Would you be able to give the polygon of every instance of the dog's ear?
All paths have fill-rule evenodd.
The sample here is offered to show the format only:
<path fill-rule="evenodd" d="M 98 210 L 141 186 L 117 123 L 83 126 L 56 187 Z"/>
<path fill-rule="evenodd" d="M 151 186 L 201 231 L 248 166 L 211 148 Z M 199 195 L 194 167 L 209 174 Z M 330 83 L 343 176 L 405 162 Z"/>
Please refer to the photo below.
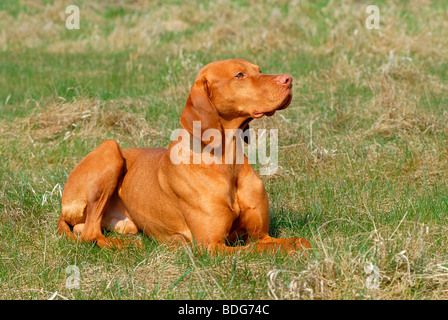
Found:
<path fill-rule="evenodd" d="M 210 144 L 212 141 L 204 140 L 203 135 L 204 131 L 208 129 L 214 129 L 218 130 L 223 138 L 224 132 L 220 119 L 220 117 L 216 109 L 213 105 L 209 98 L 209 89 L 208 84 L 205 78 L 196 81 L 191 88 L 190 93 L 186 102 L 185 108 L 180 117 L 180 123 L 184 129 L 186 129 L 189 133 L 202 141 L 206 145 Z M 196 135 L 200 133 L 193 130 L 194 122 L 199 121 L 201 126 L 200 137 Z M 213 141 L 213 146 L 217 146 L 221 145 L 222 141 Z"/>

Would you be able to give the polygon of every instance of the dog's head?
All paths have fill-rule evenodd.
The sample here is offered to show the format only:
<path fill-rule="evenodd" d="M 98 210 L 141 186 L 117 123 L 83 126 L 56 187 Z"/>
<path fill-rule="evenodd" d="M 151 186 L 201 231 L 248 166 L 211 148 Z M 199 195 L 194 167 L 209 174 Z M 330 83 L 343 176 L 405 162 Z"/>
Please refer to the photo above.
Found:
<path fill-rule="evenodd" d="M 278 110 L 282 110 L 289 106 L 292 98 L 292 84 L 293 80 L 290 75 L 264 75 L 258 66 L 243 59 L 230 59 L 213 62 L 203 67 L 199 72 L 193 85 L 184 110 L 180 118 L 180 122 L 183 128 L 193 135 L 193 121 L 201 121 L 201 134 L 208 129 L 216 129 L 223 133 L 225 129 L 241 129 L 246 130 L 250 121 L 265 116 L 271 116 Z"/>

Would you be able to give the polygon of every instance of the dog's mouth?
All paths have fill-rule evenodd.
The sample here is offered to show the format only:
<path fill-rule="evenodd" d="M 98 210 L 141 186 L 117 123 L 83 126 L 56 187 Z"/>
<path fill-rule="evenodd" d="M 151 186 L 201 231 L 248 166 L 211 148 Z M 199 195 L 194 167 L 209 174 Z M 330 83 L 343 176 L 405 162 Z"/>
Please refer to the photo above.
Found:
<path fill-rule="evenodd" d="M 292 100 L 292 94 L 289 93 L 285 98 L 279 105 L 275 110 L 266 112 L 254 112 L 256 113 L 252 114 L 252 118 L 257 119 L 258 119 L 266 115 L 267 116 L 269 117 L 274 115 L 276 111 L 285 109 L 288 107 Z"/>
<path fill-rule="evenodd" d="M 258 119 L 266 115 L 267 116 L 271 116 L 275 114 L 276 110 L 269 112 L 258 112 L 253 114 L 252 116 L 254 119 Z"/>
<path fill-rule="evenodd" d="M 290 104 L 292 100 L 292 95 L 290 92 L 283 101 L 279 108 L 276 110 L 283 110 L 287 108 Z"/>

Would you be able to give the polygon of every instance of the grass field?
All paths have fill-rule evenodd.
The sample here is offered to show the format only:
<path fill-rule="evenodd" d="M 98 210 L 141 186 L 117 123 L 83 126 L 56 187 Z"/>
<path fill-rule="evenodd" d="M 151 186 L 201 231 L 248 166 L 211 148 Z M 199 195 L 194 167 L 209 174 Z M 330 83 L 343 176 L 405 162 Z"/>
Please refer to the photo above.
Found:
<path fill-rule="evenodd" d="M 57 291 L 57 299 L 448 299 L 448 1 L 345 1 L 267 0 L 175 1 L 125 0 L 97 1 L 1 0 L 0 9 L 0 299 L 48 299 Z M 212 257 L 189 250 L 173 252 L 140 233 L 145 249 L 117 251 L 69 242 L 56 234 L 56 222 L 60 213 L 61 193 L 70 171 L 85 155 L 107 138 L 116 139 L 123 148 L 168 146 L 171 130 L 179 128 L 178 119 L 198 69 L 210 61 L 239 57 L 255 62 L 266 74 L 289 73 L 294 77 L 294 98 L 290 107 L 272 117 L 253 122 L 252 128 L 279 128 L 279 171 L 274 175 L 262 177 L 270 198 L 271 234 L 281 237 L 305 236 L 315 247 L 309 255 L 269 256 L 243 254 Z M 65 8 L 69 3 L 80 7 L 80 30 L 67 30 Z M 366 5 L 375 4 L 380 8 L 380 30 L 366 28 Z M 79 289 L 66 288 L 67 266 L 78 266 L 80 278 Z"/>

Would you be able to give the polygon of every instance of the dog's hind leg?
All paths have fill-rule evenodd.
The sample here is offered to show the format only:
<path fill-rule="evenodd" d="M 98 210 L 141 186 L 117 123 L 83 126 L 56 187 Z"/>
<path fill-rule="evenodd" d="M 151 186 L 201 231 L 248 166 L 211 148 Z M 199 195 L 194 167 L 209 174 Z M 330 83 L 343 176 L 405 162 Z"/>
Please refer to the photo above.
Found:
<path fill-rule="evenodd" d="M 102 247 L 110 247 L 121 248 L 125 246 L 128 242 L 124 240 L 105 238 L 102 233 L 101 223 L 107 205 L 116 190 L 118 185 L 122 178 L 125 164 L 121 149 L 115 141 L 111 140 L 107 140 L 86 156 L 75 168 L 71 173 L 64 189 L 62 200 L 62 211 L 61 216 L 58 222 L 58 233 L 65 234 L 71 239 L 76 238 L 82 241 L 93 242 Z M 78 238 L 70 229 L 69 225 L 73 226 L 74 231 L 80 236 Z"/>

